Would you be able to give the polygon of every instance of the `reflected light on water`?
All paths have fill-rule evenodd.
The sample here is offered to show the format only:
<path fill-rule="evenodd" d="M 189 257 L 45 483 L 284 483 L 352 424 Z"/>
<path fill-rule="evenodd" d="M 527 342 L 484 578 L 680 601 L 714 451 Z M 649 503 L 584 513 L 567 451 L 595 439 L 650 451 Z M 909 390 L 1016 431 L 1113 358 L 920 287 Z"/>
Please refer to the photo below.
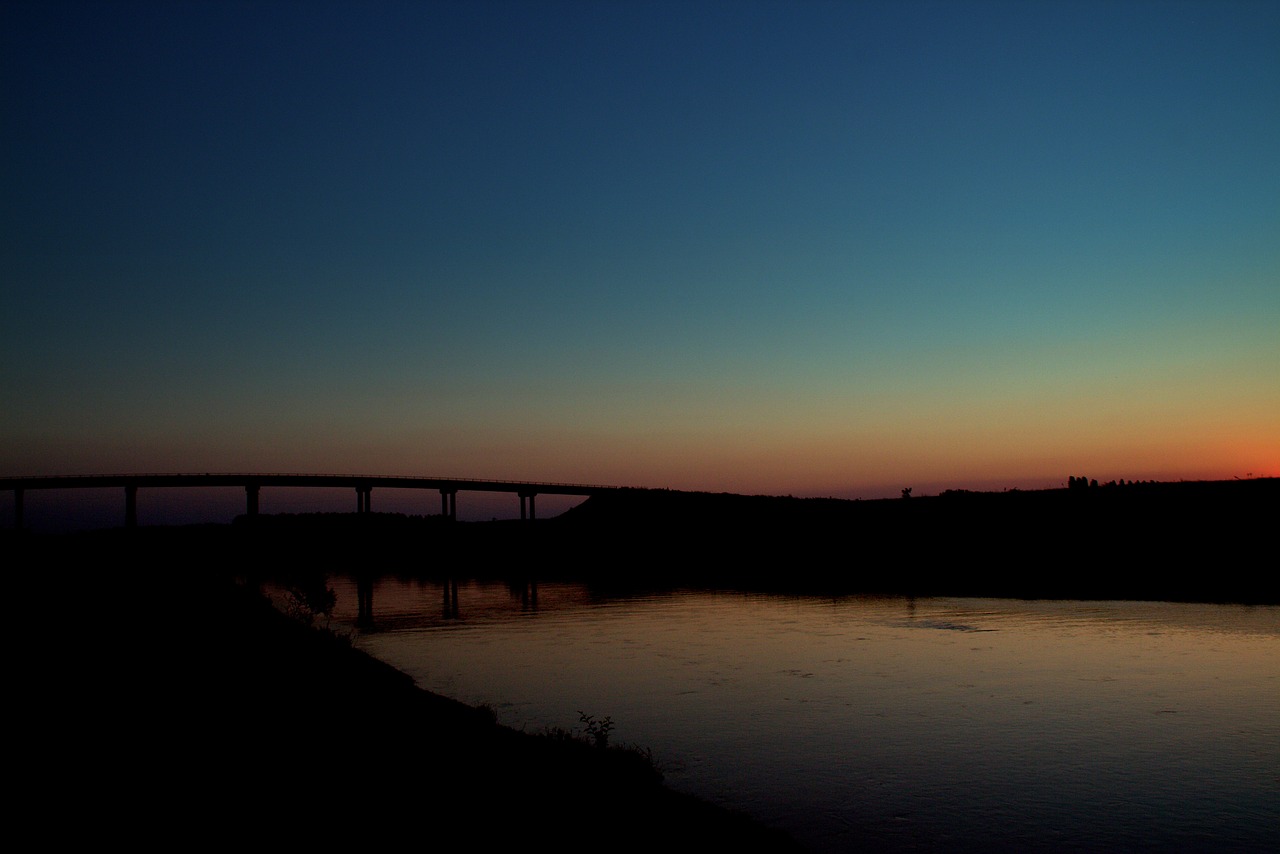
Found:
<path fill-rule="evenodd" d="M 896 850 L 1077 850 L 1082 848 L 1249 849 L 1280 843 L 1280 608 L 1119 602 L 1061 602 L 873 597 L 822 599 L 711 592 L 681 592 L 608 599 L 580 585 L 457 585 L 456 617 L 442 583 L 381 580 L 374 589 L 375 630 L 358 634 L 357 645 L 412 675 L 423 688 L 496 709 L 503 724 L 532 731 L 577 725 L 579 711 L 614 719 L 616 740 L 650 747 L 671 785 L 751 813 L 817 850 L 838 850 L 855 843 Z M 355 585 L 339 577 L 337 622 L 355 624 Z"/>

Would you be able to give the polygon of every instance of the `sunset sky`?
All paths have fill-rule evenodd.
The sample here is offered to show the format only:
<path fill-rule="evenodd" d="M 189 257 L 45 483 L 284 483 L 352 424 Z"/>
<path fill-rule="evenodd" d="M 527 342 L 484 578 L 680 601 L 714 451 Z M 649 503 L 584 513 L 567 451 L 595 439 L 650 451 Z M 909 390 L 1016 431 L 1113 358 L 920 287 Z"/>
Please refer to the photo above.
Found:
<path fill-rule="evenodd" d="M 343 472 L 543 480 L 782 494 L 874 497 L 944 489 L 1060 486 L 1068 476 L 1180 479 L 1280 475 L 1280 2 L 419 2 L 5 3 L 0 8 L 0 475 L 161 471 Z"/>

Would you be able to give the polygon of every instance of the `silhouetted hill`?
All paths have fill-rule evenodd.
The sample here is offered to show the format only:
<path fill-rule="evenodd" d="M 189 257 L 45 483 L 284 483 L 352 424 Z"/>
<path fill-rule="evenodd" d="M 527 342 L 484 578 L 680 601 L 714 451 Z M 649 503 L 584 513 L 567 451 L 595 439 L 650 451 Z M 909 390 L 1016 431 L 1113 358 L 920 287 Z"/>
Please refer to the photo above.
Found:
<path fill-rule="evenodd" d="M 1246 481 L 1151 483 L 992 493 L 955 491 L 936 496 L 864 501 L 631 490 L 593 497 L 554 521 L 576 533 L 571 540 L 590 553 L 612 552 L 627 566 L 647 563 L 668 568 L 674 577 L 781 586 L 929 594 L 1280 601 L 1280 592 L 1265 538 L 1280 510 L 1280 479 Z"/>

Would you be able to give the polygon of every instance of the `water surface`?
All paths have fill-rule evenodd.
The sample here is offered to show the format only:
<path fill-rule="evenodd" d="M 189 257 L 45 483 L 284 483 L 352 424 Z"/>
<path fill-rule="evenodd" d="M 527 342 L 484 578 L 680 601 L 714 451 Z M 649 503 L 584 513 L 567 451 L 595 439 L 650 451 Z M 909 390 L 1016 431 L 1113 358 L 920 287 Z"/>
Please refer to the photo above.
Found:
<path fill-rule="evenodd" d="M 578 585 L 542 584 L 536 588 L 470 583 L 451 589 L 439 583 L 383 580 L 374 589 L 375 623 L 371 631 L 355 631 L 356 593 L 353 583 L 336 577 L 338 628 L 355 632 L 357 645 L 409 674 L 425 689 L 496 709 L 501 723 L 531 731 L 579 726 L 579 713 L 612 718 L 614 739 L 650 748 L 672 786 L 741 810 L 788 831 L 816 851 L 840 851 L 859 844 L 887 850 L 1280 850 L 1280 608 L 1158 603 L 845 597 L 829 599 L 692 591 L 609 598 Z"/>

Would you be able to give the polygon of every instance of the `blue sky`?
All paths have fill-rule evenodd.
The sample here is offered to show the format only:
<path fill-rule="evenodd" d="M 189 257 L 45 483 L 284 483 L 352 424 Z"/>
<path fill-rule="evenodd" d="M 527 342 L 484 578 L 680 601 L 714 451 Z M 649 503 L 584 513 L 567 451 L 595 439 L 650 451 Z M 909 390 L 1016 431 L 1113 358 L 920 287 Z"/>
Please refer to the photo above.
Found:
<path fill-rule="evenodd" d="M 952 487 L 1055 486 L 1070 474 L 1133 479 L 1280 474 L 1280 8 L 1269 2 L 434 3 L 4 3 L 0 31 L 3 160 L 0 166 L 0 471 L 6 474 L 272 470 L 454 475 L 866 497 Z"/>

